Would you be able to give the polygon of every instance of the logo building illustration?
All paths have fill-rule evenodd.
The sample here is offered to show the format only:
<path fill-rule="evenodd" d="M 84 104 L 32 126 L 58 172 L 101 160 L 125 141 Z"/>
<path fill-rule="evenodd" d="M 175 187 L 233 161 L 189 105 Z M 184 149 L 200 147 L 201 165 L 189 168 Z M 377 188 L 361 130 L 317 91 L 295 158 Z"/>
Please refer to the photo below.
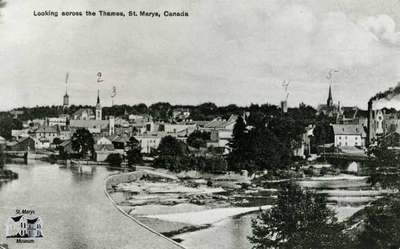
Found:
<path fill-rule="evenodd" d="M 23 215 L 18 215 L 20 216 L 16 216 L 8 218 L 6 226 L 6 237 L 9 238 L 39 238 L 43 237 L 42 228 L 42 221 L 40 217 L 32 218 L 27 218 Z"/>

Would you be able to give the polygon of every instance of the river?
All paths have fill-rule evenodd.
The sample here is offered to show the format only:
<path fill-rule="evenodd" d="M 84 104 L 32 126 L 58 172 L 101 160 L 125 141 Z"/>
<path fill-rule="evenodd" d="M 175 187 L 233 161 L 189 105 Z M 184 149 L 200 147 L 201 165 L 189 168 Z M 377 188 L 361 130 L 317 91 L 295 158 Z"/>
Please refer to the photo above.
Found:
<path fill-rule="evenodd" d="M 31 160 L 28 165 L 9 164 L 5 167 L 19 173 L 19 179 L 0 184 L 0 243 L 7 243 L 12 248 L 49 248 L 72 249 L 111 248 L 140 248 L 144 249 L 157 248 L 178 248 L 177 246 L 154 234 L 144 229 L 118 211 L 107 198 L 104 192 L 104 180 L 107 176 L 119 172 L 110 170 L 104 167 L 97 167 L 93 174 L 81 174 L 68 168 L 64 168 L 44 162 Z M 215 224 L 211 228 L 175 236 L 183 240 L 182 245 L 189 249 L 211 249 L 215 248 L 228 249 L 239 249 L 252 248 L 247 239 L 251 232 L 251 219 L 257 215 L 253 214 L 237 218 L 227 219 Z M 365 187 L 365 179 L 357 181 L 353 179 L 342 179 L 335 181 L 321 180 L 304 181 L 300 184 L 324 191 L 332 191 L 328 193 L 338 204 L 335 208 L 341 218 L 349 216 L 365 204 L 354 200 L 360 200 L 371 193 Z M 32 209 L 41 217 L 44 223 L 43 233 L 44 237 L 36 240 L 33 244 L 16 244 L 16 239 L 5 239 L 5 224 L 9 216 L 15 216 L 15 209 Z"/>
<path fill-rule="evenodd" d="M 137 224 L 117 210 L 106 196 L 104 192 L 104 179 L 109 175 L 117 172 L 108 170 L 104 167 L 98 167 L 93 174 L 80 174 L 68 168 L 61 168 L 57 165 L 52 165 L 44 162 L 31 160 L 28 165 L 8 164 L 5 169 L 11 169 L 19 174 L 19 179 L 0 184 L 0 244 L 5 243 L 11 248 L 36 248 L 83 249 L 102 248 L 106 249 L 137 248 L 147 249 L 154 248 L 180 248 L 174 244 L 155 234 L 150 232 Z M 16 239 L 5 239 L 5 225 L 8 218 L 15 215 L 15 209 L 29 209 L 34 210 L 36 215 L 40 216 L 43 221 L 43 238 L 36 239 L 34 243 L 16 243 Z"/>

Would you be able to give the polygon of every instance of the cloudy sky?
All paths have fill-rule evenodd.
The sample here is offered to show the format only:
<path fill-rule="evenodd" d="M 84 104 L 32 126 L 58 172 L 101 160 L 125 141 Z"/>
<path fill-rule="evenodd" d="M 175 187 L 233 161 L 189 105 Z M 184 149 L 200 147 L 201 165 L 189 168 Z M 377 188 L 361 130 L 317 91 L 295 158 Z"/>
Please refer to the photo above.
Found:
<path fill-rule="evenodd" d="M 69 0 L 8 0 L 6 7 L 0 10 L 0 109 L 7 109 L 18 106 L 60 105 L 65 90 L 64 81 L 66 72 L 70 73 L 69 92 L 71 104 L 95 104 L 97 91 L 96 74 L 101 70 L 104 81 L 100 87 L 104 106 L 111 103 L 110 95 L 112 86 L 117 88 L 116 103 L 136 104 L 142 102 L 149 104 L 159 101 L 167 101 L 177 104 L 197 104 L 208 101 L 223 104 L 278 103 L 285 96 L 281 81 L 289 79 L 289 106 L 296 106 L 301 101 L 315 106 L 326 101 L 329 81 L 326 77 L 329 70 L 333 68 L 340 72 L 334 74 L 333 99 L 346 106 L 355 105 L 365 108 L 367 100 L 378 91 L 394 86 L 400 81 L 400 0 L 388 0 L 355 1 L 349 0 L 249 1 L 181 0 L 158 1 L 152 0 Z M 187 11 L 190 16 L 185 18 L 79 17 L 34 17 L 32 12 L 45 10 L 64 11 L 106 10 L 121 11 L 137 10 L 158 11 Z"/>

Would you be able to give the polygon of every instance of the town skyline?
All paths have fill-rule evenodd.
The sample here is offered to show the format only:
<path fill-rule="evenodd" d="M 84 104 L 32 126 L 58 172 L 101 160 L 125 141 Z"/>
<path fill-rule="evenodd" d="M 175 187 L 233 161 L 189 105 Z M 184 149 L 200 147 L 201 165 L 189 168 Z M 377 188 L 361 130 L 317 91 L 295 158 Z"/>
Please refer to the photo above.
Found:
<path fill-rule="evenodd" d="M 399 20 L 395 13 L 400 11 L 399 1 L 366 1 L 365 8 L 357 1 L 326 1 L 322 4 L 318 1 L 268 1 L 261 3 L 215 3 L 211 1 L 188 3 L 178 0 L 163 4 L 153 1 L 143 3 L 126 1 L 124 5 L 104 1 L 89 3 L 77 0 L 66 3 L 46 0 L 39 4 L 32 1 L 15 0 L 1 9 L 0 36 L 0 64 L 0 81 L 2 85 L 0 109 L 6 110 L 21 106 L 58 105 L 64 92 L 64 79 L 66 71 L 70 73 L 69 91 L 71 96 L 71 102 L 79 105 L 92 104 L 96 95 L 93 90 L 97 88 L 96 73 L 101 70 L 105 79 L 100 88 L 102 99 L 107 100 L 114 85 L 118 91 L 115 103 L 155 103 L 159 101 L 194 105 L 206 102 L 212 102 L 221 105 L 235 104 L 242 105 L 269 103 L 279 105 L 286 95 L 281 83 L 286 80 L 290 81 L 288 106 L 296 106 L 302 102 L 314 106 L 324 102 L 330 82 L 327 75 L 330 70 L 337 69 L 332 86 L 334 100 L 348 106 L 358 106 L 365 109 L 369 98 L 378 92 L 394 86 L 400 81 Z M 104 9 L 125 11 L 133 9 L 149 10 L 170 9 L 179 6 L 189 13 L 188 17 L 166 19 L 106 17 L 34 17 L 32 11 L 53 10 L 93 10 Z M 246 18 L 247 22 L 241 23 L 240 18 Z"/>

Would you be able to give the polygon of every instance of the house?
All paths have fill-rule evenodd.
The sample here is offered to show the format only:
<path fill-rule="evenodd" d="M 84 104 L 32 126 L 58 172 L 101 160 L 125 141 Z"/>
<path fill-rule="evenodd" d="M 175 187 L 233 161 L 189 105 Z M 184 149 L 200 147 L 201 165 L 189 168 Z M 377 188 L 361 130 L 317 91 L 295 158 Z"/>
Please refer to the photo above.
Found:
<path fill-rule="evenodd" d="M 334 145 L 336 148 L 345 147 L 363 147 L 365 146 L 366 138 L 366 133 L 363 126 L 362 125 L 354 124 L 333 124 L 332 127 L 333 127 L 334 137 Z"/>
<path fill-rule="evenodd" d="M 37 217 L 33 219 L 26 219 L 27 227 L 27 233 L 29 238 L 36 238 L 43 237 L 42 228 L 42 222 L 40 217 Z"/>
<path fill-rule="evenodd" d="M 99 162 L 105 161 L 110 154 L 114 153 L 114 148 L 113 144 L 95 144 L 94 146 L 95 156 L 95 160 Z"/>
<path fill-rule="evenodd" d="M 130 137 L 130 136 L 126 134 L 122 134 L 120 135 L 114 135 L 111 139 L 111 141 L 115 149 L 118 150 L 122 155 L 125 152 L 127 144 L 128 144 Z"/>
<path fill-rule="evenodd" d="M 28 137 L 30 132 L 31 132 L 31 129 L 27 128 L 19 130 L 16 130 L 12 129 L 11 132 L 12 137 L 17 139 L 23 137 Z"/>
<path fill-rule="evenodd" d="M 30 137 L 24 137 L 14 141 L 8 142 L 6 145 L 7 150 L 12 151 L 30 151 L 35 150 L 35 140 Z"/>
<path fill-rule="evenodd" d="M 72 120 L 93 120 L 95 119 L 95 115 L 94 111 L 90 108 L 82 108 L 76 111 L 76 112 L 72 114 Z"/>
<path fill-rule="evenodd" d="M 163 137 L 167 136 L 167 134 L 162 132 L 155 132 L 151 133 L 142 134 L 134 136 L 134 138 L 138 140 L 141 147 L 141 153 L 149 154 L 153 151 L 157 149 Z"/>
<path fill-rule="evenodd" d="M 72 141 L 69 139 L 62 142 L 62 143 L 57 146 L 60 156 L 65 157 L 66 157 L 77 154 L 78 152 L 73 149 L 72 146 Z"/>
<path fill-rule="evenodd" d="M 108 155 L 113 153 L 115 152 L 115 148 L 110 138 L 108 138 L 104 136 L 98 138 L 95 145 L 94 146 L 95 156 L 95 160 L 99 162 L 105 161 L 107 159 Z"/>
<path fill-rule="evenodd" d="M 113 116 L 110 116 L 108 120 L 96 119 L 98 120 L 70 120 L 70 127 L 74 129 L 83 128 L 87 129 L 88 130 L 93 134 L 98 134 L 105 133 L 109 135 L 111 135 L 115 133 L 115 120 Z"/>
<path fill-rule="evenodd" d="M 186 133 L 187 136 L 194 132 L 194 131 L 198 129 L 197 125 L 196 124 L 178 123 L 174 124 L 168 123 L 161 123 L 160 126 L 159 130 L 168 133 Z"/>
<path fill-rule="evenodd" d="M 18 215 L 20 216 L 10 217 L 7 219 L 6 228 L 6 237 L 9 238 L 27 237 L 28 236 L 27 229 L 27 223 L 26 218 L 22 215 Z"/>
<path fill-rule="evenodd" d="M 172 111 L 172 116 L 173 120 L 182 121 L 188 119 L 190 115 L 191 114 L 189 109 L 187 108 L 177 108 Z"/>
<path fill-rule="evenodd" d="M 31 133 L 31 137 L 35 140 L 35 145 L 37 149 L 49 148 L 55 138 L 59 137 L 59 130 L 57 126 L 44 126 L 38 128 Z"/>
<path fill-rule="evenodd" d="M 227 120 L 220 118 L 216 118 L 213 120 L 204 125 L 200 130 L 207 131 L 211 133 L 210 138 L 211 142 L 210 140 L 207 144 L 207 147 L 211 147 L 224 148 L 224 152 L 225 154 L 229 153 L 230 149 L 229 149 L 228 145 L 232 138 L 232 135 L 235 124 L 238 117 L 237 115 L 231 115 L 229 119 Z"/>
<path fill-rule="evenodd" d="M 293 142 L 292 145 L 293 155 L 296 156 L 300 157 L 305 158 L 307 154 L 311 154 L 311 137 L 314 136 L 313 132 L 315 127 L 314 125 L 310 125 L 306 127 L 303 134 L 302 133 L 301 141 L 299 142 Z"/>
<path fill-rule="evenodd" d="M 48 126 L 66 126 L 67 124 L 67 118 L 65 117 L 50 117 L 52 118 L 48 118 Z"/>

